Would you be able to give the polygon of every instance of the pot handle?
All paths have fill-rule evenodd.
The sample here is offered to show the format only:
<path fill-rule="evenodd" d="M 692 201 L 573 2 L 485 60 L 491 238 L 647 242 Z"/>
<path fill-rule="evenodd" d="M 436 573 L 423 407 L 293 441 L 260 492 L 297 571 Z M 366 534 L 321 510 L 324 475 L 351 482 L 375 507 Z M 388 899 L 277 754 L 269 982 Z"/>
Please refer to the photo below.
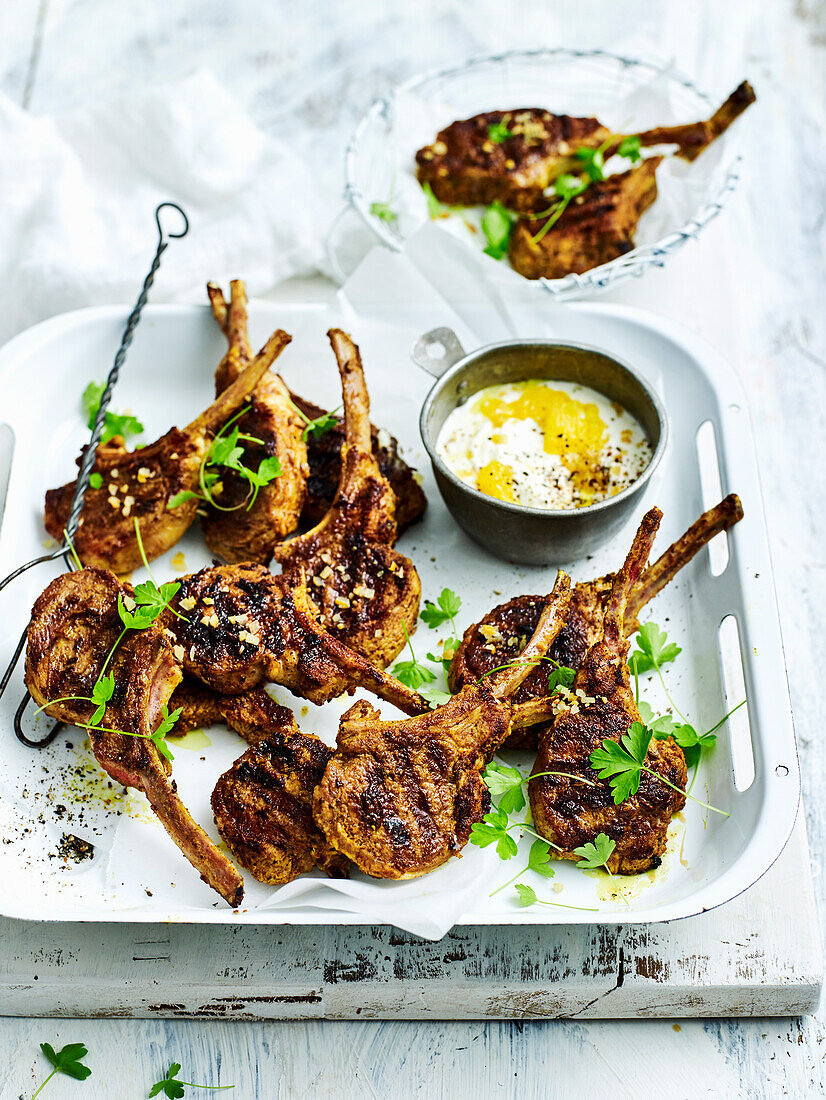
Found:
<path fill-rule="evenodd" d="M 410 352 L 411 357 L 418 366 L 436 378 L 440 378 L 446 371 L 466 355 L 461 343 L 453 330 L 445 325 L 426 332 L 413 343 Z"/>

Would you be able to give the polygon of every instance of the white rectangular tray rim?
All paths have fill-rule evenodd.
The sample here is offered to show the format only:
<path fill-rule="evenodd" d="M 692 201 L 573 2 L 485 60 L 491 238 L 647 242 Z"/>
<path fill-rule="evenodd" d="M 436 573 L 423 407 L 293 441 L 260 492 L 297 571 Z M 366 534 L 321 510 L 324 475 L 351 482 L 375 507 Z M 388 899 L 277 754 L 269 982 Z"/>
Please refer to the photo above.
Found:
<path fill-rule="evenodd" d="M 764 597 L 768 590 L 769 621 L 760 626 L 761 658 L 774 658 L 775 677 L 771 686 L 750 674 L 750 642 L 754 624 L 748 618 L 742 625 L 748 636 L 741 639 L 751 713 L 769 713 L 774 720 L 772 743 L 761 746 L 766 753 L 764 808 L 747 850 L 714 882 L 682 900 L 630 912 L 600 912 L 597 916 L 550 914 L 545 918 L 515 909 L 510 913 L 464 913 L 457 925 L 521 924 L 638 924 L 680 919 L 710 910 L 741 894 L 763 875 L 780 855 L 791 833 L 799 805 L 800 781 L 786 676 L 778 686 L 776 673 L 780 662 L 785 670 L 755 451 L 744 393 L 735 373 L 723 356 L 686 329 L 634 307 L 580 302 L 566 308 L 579 314 L 625 319 L 682 345 L 708 379 L 725 413 L 715 425 L 724 492 L 750 490 L 752 522 L 758 526 L 760 546 L 749 546 L 752 564 L 756 553 L 761 558 L 759 587 Z M 0 913 L 17 919 L 115 923 L 304 924 L 363 925 L 382 923 L 349 912 L 306 907 L 289 910 L 204 910 L 198 913 L 165 913 L 142 908 L 50 912 L 0 897 Z M 100 306 L 56 316 L 23 333 L 0 350 L 0 386 L 20 360 L 54 335 L 99 317 L 127 318 L 128 307 Z M 310 313 L 329 308 L 321 304 L 256 302 L 254 308 L 274 316 L 286 309 Z M 737 568 L 744 597 L 758 585 L 758 578 L 744 575 L 734 551 L 726 571 Z M 150 312 L 186 315 L 202 307 L 169 305 L 148 306 Z M 789 769 L 784 777 L 775 775 L 775 768 Z"/>

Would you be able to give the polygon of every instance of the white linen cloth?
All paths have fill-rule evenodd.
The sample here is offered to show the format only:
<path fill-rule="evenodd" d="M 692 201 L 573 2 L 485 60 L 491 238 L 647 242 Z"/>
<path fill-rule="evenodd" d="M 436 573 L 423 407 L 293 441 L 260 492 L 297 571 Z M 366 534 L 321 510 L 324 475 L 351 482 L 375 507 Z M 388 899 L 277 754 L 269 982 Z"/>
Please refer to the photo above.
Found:
<path fill-rule="evenodd" d="M 134 301 L 157 244 L 153 210 L 163 199 L 178 202 L 190 217 L 190 233 L 166 251 L 151 300 L 204 300 L 204 281 L 244 275 L 250 294 L 262 293 L 289 276 L 313 272 L 322 263 L 324 230 L 329 217 L 308 169 L 290 147 L 264 134 L 209 72 L 202 70 L 176 83 L 135 89 L 93 107 L 62 116 L 36 117 L 0 96 L 0 342 L 48 316 L 83 306 Z M 165 224 L 176 231 L 181 219 L 169 210 Z"/>

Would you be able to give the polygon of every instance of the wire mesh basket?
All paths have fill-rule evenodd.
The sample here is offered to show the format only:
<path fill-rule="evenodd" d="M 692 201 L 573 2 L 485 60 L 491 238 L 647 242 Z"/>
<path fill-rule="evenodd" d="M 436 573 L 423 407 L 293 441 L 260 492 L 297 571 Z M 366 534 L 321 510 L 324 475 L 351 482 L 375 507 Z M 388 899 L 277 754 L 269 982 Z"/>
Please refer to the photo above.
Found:
<path fill-rule="evenodd" d="M 410 134 L 410 156 L 398 157 L 399 128 L 408 122 L 401 104 L 412 96 L 428 106 L 443 127 L 454 119 L 490 110 L 538 105 L 560 113 L 607 117 L 618 103 L 656 80 L 666 90 L 674 117 L 684 121 L 707 117 L 718 104 L 688 78 L 663 62 L 621 56 L 608 51 L 555 48 L 508 52 L 476 58 L 410 79 L 373 103 L 353 133 L 345 155 L 345 199 L 384 245 L 399 252 L 416 224 L 411 218 L 389 221 L 370 208 L 381 209 L 403 173 L 413 179 L 415 148 L 432 140 L 436 130 Z M 642 276 L 649 268 L 660 267 L 689 240 L 694 238 L 722 209 L 739 182 L 742 157 L 736 153 L 731 135 L 726 135 L 703 158 L 714 161 L 691 213 L 653 240 L 644 241 L 628 253 L 584 273 L 534 282 L 560 301 L 590 296 L 629 278 Z"/>

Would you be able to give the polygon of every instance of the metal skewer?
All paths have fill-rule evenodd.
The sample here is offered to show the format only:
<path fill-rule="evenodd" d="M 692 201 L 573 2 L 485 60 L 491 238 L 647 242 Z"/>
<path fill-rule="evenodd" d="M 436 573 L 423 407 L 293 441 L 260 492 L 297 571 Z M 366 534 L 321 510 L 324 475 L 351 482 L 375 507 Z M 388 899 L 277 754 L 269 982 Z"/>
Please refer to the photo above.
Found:
<path fill-rule="evenodd" d="M 150 268 L 144 280 L 141 291 L 129 316 L 94 420 L 88 445 L 84 450 L 62 543 L 55 550 L 21 565 L 0 582 L 0 592 L 19 576 L 34 566 L 63 557 L 69 570 L 75 567 L 71 557 L 74 537 L 79 526 L 85 498 L 103 430 L 108 407 L 123 364 L 160 265 L 162 255 L 168 247 L 170 239 L 180 239 L 187 234 L 189 227 L 187 215 L 178 204 L 168 201 L 158 205 L 155 210 L 155 220 L 158 232 L 157 248 Z M 30 747 L 42 748 L 51 743 L 64 725 L 60 722 L 56 723 L 44 738 L 32 741 L 22 730 L 22 718 L 31 696 L 27 690 L 14 715 L 14 729 L 18 740 Z M 25 646 L 27 634 L 24 630 L 9 664 L 0 680 L 0 699 L 5 692 Z M 183 228 L 178 232 L 165 230 L 161 221 L 161 212 L 166 209 L 175 210 L 183 220 Z"/>

